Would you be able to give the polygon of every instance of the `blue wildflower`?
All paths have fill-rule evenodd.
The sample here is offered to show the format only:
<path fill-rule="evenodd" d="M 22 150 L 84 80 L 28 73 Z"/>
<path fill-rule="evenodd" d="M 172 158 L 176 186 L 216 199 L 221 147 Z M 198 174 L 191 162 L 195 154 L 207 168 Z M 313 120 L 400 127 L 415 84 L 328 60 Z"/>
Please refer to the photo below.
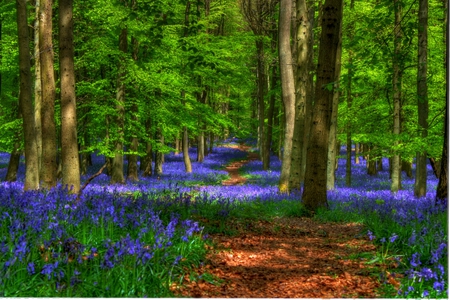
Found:
<path fill-rule="evenodd" d="M 374 238 L 375 240 L 375 237 L 371 231 L 369 229 L 367 233 L 367 234 L 369 238 L 369 239 L 371 242 Z"/>
<path fill-rule="evenodd" d="M 433 289 L 437 291 L 438 293 L 442 293 L 440 292 L 444 291 L 444 283 L 437 281 L 436 280 L 433 284 Z"/>
<path fill-rule="evenodd" d="M 35 274 L 35 264 L 33 262 L 29 262 L 27 266 L 27 270 L 30 276 L 31 275 Z"/>
<path fill-rule="evenodd" d="M 416 267 L 420 265 L 421 264 L 420 259 L 420 254 L 416 252 L 416 253 L 413 254 L 410 261 L 411 266 Z"/>
<path fill-rule="evenodd" d="M 394 233 L 390 238 L 389 241 L 392 243 L 396 242 L 395 241 L 398 237 L 398 235 Z"/>
<path fill-rule="evenodd" d="M 422 297 L 428 297 L 429 295 L 429 294 L 428 290 L 424 290 L 422 294 Z"/>

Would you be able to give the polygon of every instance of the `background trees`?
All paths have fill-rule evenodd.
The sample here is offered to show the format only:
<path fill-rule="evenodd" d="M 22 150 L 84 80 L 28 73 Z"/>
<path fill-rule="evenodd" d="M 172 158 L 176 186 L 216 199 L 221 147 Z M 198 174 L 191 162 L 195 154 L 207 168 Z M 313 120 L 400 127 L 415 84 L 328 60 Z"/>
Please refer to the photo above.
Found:
<path fill-rule="evenodd" d="M 43 140 L 41 177 L 43 188 L 56 185 L 57 150 L 61 148 L 62 165 L 77 167 L 72 163 L 65 164 L 65 109 L 67 103 L 76 104 L 77 147 L 83 157 L 81 170 L 85 169 L 89 154 L 95 152 L 105 155 L 116 167 L 111 170 L 112 182 L 124 182 L 124 167 L 129 169 L 128 179 L 136 180 L 137 162 L 139 157 L 146 175 L 162 172 L 163 154 L 178 148 L 181 137 L 187 147 L 198 146 L 197 158 L 200 162 L 215 139 L 232 136 L 245 137 L 252 135 L 258 139 L 265 170 L 270 168 L 270 154 L 282 152 L 288 110 L 281 98 L 280 66 L 277 58 L 283 45 L 278 45 L 279 1 L 241 0 L 238 5 L 232 0 L 186 1 L 115 0 L 102 2 L 78 1 L 73 6 L 74 21 L 73 30 L 75 95 L 65 93 L 72 84 L 64 82 L 69 67 L 64 67 L 67 55 L 63 27 L 53 26 L 51 35 L 49 24 L 65 18 L 57 8 L 64 9 L 66 1 L 47 2 L 42 0 L 25 2 L 26 24 L 30 29 L 27 54 L 31 56 L 31 100 L 33 104 L 37 146 Z M 424 18 L 425 3 L 411 0 L 344 1 L 342 47 L 342 74 L 323 85 L 318 66 L 323 67 L 318 49 L 321 30 L 328 6 L 320 1 L 298 0 L 292 14 L 296 21 L 289 30 L 297 35 L 291 42 L 297 106 L 296 113 L 297 123 L 294 135 L 294 150 L 289 189 L 301 188 L 306 162 L 305 146 L 309 141 L 309 123 L 313 102 L 317 111 L 321 93 L 329 93 L 333 86 L 338 93 L 337 144 L 346 143 L 348 149 L 360 144 L 375 177 L 381 156 L 391 158 L 393 192 L 401 188 L 400 161 L 415 164 L 417 153 L 420 157 L 418 169 L 422 170 L 425 156 L 439 165 L 444 142 L 443 133 L 445 106 L 445 71 L 443 67 L 445 43 L 445 10 L 441 0 L 428 0 L 428 28 Z M 20 153 L 30 140 L 30 134 L 24 131 L 26 143 L 19 143 L 21 120 L 18 113 L 19 85 L 19 46 L 17 21 L 13 0 L 5 0 L 0 6 L 0 75 L 0 151 Z M 417 176 L 417 195 L 423 195 L 423 177 Z M 157 161 L 157 172 L 151 172 L 150 161 Z M 348 168 L 347 185 L 351 185 L 351 163 Z M 66 183 L 77 184 L 74 180 L 62 179 Z M 30 118 L 23 116 L 25 127 Z M 40 107 L 40 95 L 45 105 Z M 322 115 L 314 124 L 325 119 Z M 428 33 L 428 44 L 423 41 Z"/>

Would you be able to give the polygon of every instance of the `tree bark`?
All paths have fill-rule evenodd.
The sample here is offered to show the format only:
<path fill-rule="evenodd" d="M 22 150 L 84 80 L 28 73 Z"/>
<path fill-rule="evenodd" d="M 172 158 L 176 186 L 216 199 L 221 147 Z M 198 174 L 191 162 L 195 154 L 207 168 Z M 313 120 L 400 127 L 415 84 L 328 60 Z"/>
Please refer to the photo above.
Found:
<path fill-rule="evenodd" d="M 153 153 L 152 144 L 150 140 L 148 140 L 146 144 L 146 154 L 142 160 L 141 158 L 141 170 L 143 171 L 143 175 L 144 177 L 148 177 L 152 176 L 152 167 Z M 151 130 L 151 119 L 147 119 L 146 123 L 146 127 L 147 137 L 150 139 L 152 137 Z"/>
<path fill-rule="evenodd" d="M 41 112 L 42 124 L 42 164 L 41 179 L 42 187 L 49 189 L 56 185 L 57 177 L 57 164 L 56 160 L 57 154 L 57 149 L 55 117 L 55 86 L 53 60 L 54 56 L 52 38 L 52 0 L 41 0 L 40 5 L 40 38 L 39 40 L 41 52 L 40 56 L 41 62 L 42 101 L 42 108 Z"/>
<path fill-rule="evenodd" d="M 295 88 L 296 92 L 295 116 L 294 131 L 292 153 L 291 170 L 289 188 L 291 190 L 296 189 L 300 190 L 302 184 L 304 179 L 303 173 L 304 165 L 303 159 L 307 132 L 306 121 L 306 112 L 307 102 L 312 102 L 313 92 L 312 70 L 313 47 L 313 22 L 314 15 L 310 12 L 314 10 L 314 5 L 311 1 L 301 0 L 296 0 L 296 20 L 297 24 L 296 33 L 297 44 L 296 59 L 296 83 Z"/>
<path fill-rule="evenodd" d="M 327 160 L 327 190 L 335 190 L 335 172 L 337 168 L 337 156 L 339 152 L 339 147 L 337 140 L 337 129 L 338 107 L 340 94 L 339 87 L 339 81 L 341 70 L 341 59 L 342 45 L 340 40 L 339 43 L 336 60 L 335 79 L 333 96 L 332 105 L 332 111 L 330 125 L 329 140 Z"/>
<path fill-rule="evenodd" d="M 16 0 L 17 20 L 18 33 L 20 82 L 19 103 L 19 108 L 23 118 L 24 145 L 25 147 L 25 177 L 24 190 L 35 190 L 39 188 L 38 155 L 36 141 L 32 98 L 31 85 L 31 77 L 30 54 L 28 30 L 27 17 L 27 8 L 25 0 Z"/>
<path fill-rule="evenodd" d="M 164 153 L 162 152 L 162 148 L 164 145 L 164 137 L 162 133 L 162 130 L 160 126 L 157 126 L 156 131 L 156 136 L 157 146 L 155 163 L 154 168 L 154 173 L 158 176 L 159 176 L 163 174 L 163 161 Z"/>
<path fill-rule="evenodd" d="M 35 62 L 34 64 L 35 68 L 34 72 L 35 74 L 34 97 L 34 112 L 35 126 L 36 142 L 38 154 L 38 166 L 40 173 L 42 166 L 42 121 L 41 117 L 42 101 L 41 71 L 40 50 L 39 38 L 40 34 L 40 19 L 39 15 L 40 5 L 40 0 L 35 0 L 35 6 L 34 41 L 34 54 Z"/>
<path fill-rule="evenodd" d="M 186 126 L 184 126 L 183 131 L 183 143 L 182 147 L 183 153 L 183 158 L 185 166 L 185 169 L 186 173 L 191 173 L 192 171 L 192 166 L 191 161 L 189 155 L 189 148 L 188 131 Z"/>
<path fill-rule="evenodd" d="M 400 188 L 401 182 L 400 175 L 401 177 L 401 166 L 400 155 L 396 153 L 399 142 L 400 129 L 401 99 L 401 85 L 402 79 L 400 63 L 401 57 L 401 40 L 402 36 L 401 25 L 401 16 L 402 12 L 400 0 L 394 0 L 395 23 L 394 36 L 394 46 L 393 69 L 394 73 L 393 75 L 394 107 L 393 130 L 394 137 L 395 139 L 393 144 L 394 150 L 394 154 L 392 157 L 392 171 L 391 176 L 392 180 L 391 185 L 391 192 L 397 193 Z"/>
<path fill-rule="evenodd" d="M 427 74 L 427 66 L 428 30 L 428 0 L 419 0 L 419 11 L 418 34 L 418 65 L 417 82 L 418 112 L 418 119 L 419 131 L 422 138 L 426 139 L 428 135 L 428 97 Z M 427 152 L 424 150 L 417 152 L 416 165 L 416 171 L 414 191 L 414 195 L 417 197 L 421 197 L 426 194 L 427 186 Z"/>
<path fill-rule="evenodd" d="M 312 123 L 310 141 L 308 147 L 305 180 L 304 188 L 302 197 L 305 207 L 310 210 L 315 211 L 321 207 L 328 208 L 326 183 L 327 173 L 327 160 L 329 131 L 331 119 L 333 94 L 333 89 L 329 90 L 327 86 L 333 87 L 333 82 L 336 77 L 336 63 L 341 32 L 342 12 L 343 5 L 342 0 L 326 0 L 323 7 L 322 28 L 319 50 L 317 77 L 315 92 L 315 103 L 313 111 Z"/>
<path fill-rule="evenodd" d="M 279 28 L 279 50 L 280 72 L 280 76 L 285 114 L 285 125 L 284 147 L 281 171 L 280 180 L 278 185 L 280 193 L 289 193 L 289 183 L 291 163 L 292 153 L 292 141 L 294 132 L 295 110 L 295 86 L 293 73 L 291 47 L 290 42 L 290 33 L 292 9 L 292 4 L 290 0 L 281 0 L 280 3 Z"/>
<path fill-rule="evenodd" d="M 59 0 L 59 31 L 60 63 L 61 85 L 61 152 L 62 174 L 62 184 L 71 187 L 71 193 L 78 193 L 80 186 L 80 178 L 79 157 L 77 135 L 77 122 L 76 105 L 75 84 L 74 61 L 73 32 L 73 0 Z"/>
<path fill-rule="evenodd" d="M 445 204 L 445 207 L 448 207 L 448 138 L 449 130 L 448 132 L 449 120 L 449 93 L 448 89 L 450 81 L 449 80 L 449 75 L 448 60 L 450 53 L 448 35 L 449 31 L 448 14 L 448 3 L 444 3 L 446 8 L 444 16 L 445 34 L 445 40 L 446 50 L 444 58 L 446 77 L 446 104 L 445 108 L 444 131 L 444 138 L 442 154 L 441 159 L 441 165 L 438 184 L 436 193 L 435 204 Z"/>
<path fill-rule="evenodd" d="M 125 107 L 125 85 L 124 81 L 125 79 L 124 62 L 122 58 L 119 64 L 119 72 L 117 81 L 116 106 L 116 114 L 117 112 L 116 121 L 118 133 L 117 138 L 115 142 L 115 154 L 112 165 L 112 170 L 111 178 L 110 182 L 113 184 L 118 183 L 122 184 L 126 181 L 124 179 L 123 162 L 123 149 L 124 129 Z M 119 38 L 119 49 L 122 53 L 126 53 L 128 48 L 128 44 L 127 37 L 128 34 L 127 29 L 122 29 Z"/>
<path fill-rule="evenodd" d="M 131 181 L 139 181 L 138 172 L 138 157 L 137 153 L 139 144 L 137 134 L 132 132 L 131 142 L 130 143 L 129 149 L 131 153 L 128 156 L 127 179 Z M 132 48 L 133 46 L 132 58 L 136 63 L 138 59 L 139 47 L 139 42 L 135 37 L 131 37 Z M 138 106 L 135 99 L 131 107 L 131 118 L 132 122 L 139 122 L 137 117 L 139 113 Z M 136 85 L 135 87 L 136 91 L 138 88 Z"/>

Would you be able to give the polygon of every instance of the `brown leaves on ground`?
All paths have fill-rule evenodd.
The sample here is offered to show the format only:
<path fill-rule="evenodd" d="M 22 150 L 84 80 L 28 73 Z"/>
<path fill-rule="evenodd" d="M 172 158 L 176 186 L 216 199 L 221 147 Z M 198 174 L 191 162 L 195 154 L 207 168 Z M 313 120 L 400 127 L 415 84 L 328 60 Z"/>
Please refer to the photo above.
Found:
<path fill-rule="evenodd" d="M 355 224 L 320 223 L 310 218 L 277 219 L 272 222 L 259 222 L 250 226 L 243 226 L 237 236 L 213 235 L 212 238 L 216 246 L 209 254 L 207 264 L 196 271 L 205 278 L 213 276 L 220 284 L 213 284 L 203 279 L 193 282 L 186 276 L 183 286 L 174 286 L 173 290 L 177 296 L 195 297 L 266 298 L 278 297 L 287 298 L 337 298 L 352 297 L 373 298 L 381 296 L 375 292 L 380 285 L 377 274 L 373 274 L 363 260 L 357 258 L 358 254 L 372 252 L 375 256 L 375 248 L 366 238 L 361 236 L 361 225 Z"/>
<path fill-rule="evenodd" d="M 233 162 L 226 166 L 225 169 L 229 174 L 230 178 L 226 180 L 222 181 L 222 185 L 226 185 L 227 186 L 243 184 L 245 183 L 247 179 L 246 178 L 241 176 L 239 172 L 239 169 L 244 165 L 253 160 L 255 160 L 259 159 L 259 157 L 258 153 L 250 152 L 247 151 L 251 148 L 247 146 L 241 144 L 239 145 L 230 145 L 226 147 L 228 147 L 248 152 L 248 156 L 246 159 L 238 161 Z"/>

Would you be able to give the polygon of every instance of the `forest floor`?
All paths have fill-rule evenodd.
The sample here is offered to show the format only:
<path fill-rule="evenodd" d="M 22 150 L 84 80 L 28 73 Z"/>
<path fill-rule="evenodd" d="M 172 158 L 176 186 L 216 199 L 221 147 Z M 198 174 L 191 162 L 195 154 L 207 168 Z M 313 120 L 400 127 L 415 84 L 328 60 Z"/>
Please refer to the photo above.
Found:
<path fill-rule="evenodd" d="M 182 286 L 172 287 L 175 294 L 181 297 L 258 298 L 380 298 L 378 291 L 380 284 L 380 274 L 384 274 L 383 267 L 376 264 L 366 265 L 367 259 L 376 256 L 375 247 L 362 232 L 362 224 L 324 223 L 310 218 L 302 217 L 300 218 L 281 218 L 270 221 L 251 222 L 230 224 L 237 234 L 232 236 L 221 234 L 210 234 L 214 245 L 208 255 L 207 263 L 196 271 L 202 279 L 193 281 L 190 275 L 186 275 Z M 230 179 L 223 182 L 224 185 L 244 184 L 246 179 L 239 175 L 239 169 L 250 160 L 259 158 L 257 154 L 249 152 L 248 159 L 230 163 L 226 169 L 230 174 Z M 239 150 L 248 151 L 248 147 L 240 145 Z M 390 283 L 397 286 L 396 280 L 391 278 Z"/>

